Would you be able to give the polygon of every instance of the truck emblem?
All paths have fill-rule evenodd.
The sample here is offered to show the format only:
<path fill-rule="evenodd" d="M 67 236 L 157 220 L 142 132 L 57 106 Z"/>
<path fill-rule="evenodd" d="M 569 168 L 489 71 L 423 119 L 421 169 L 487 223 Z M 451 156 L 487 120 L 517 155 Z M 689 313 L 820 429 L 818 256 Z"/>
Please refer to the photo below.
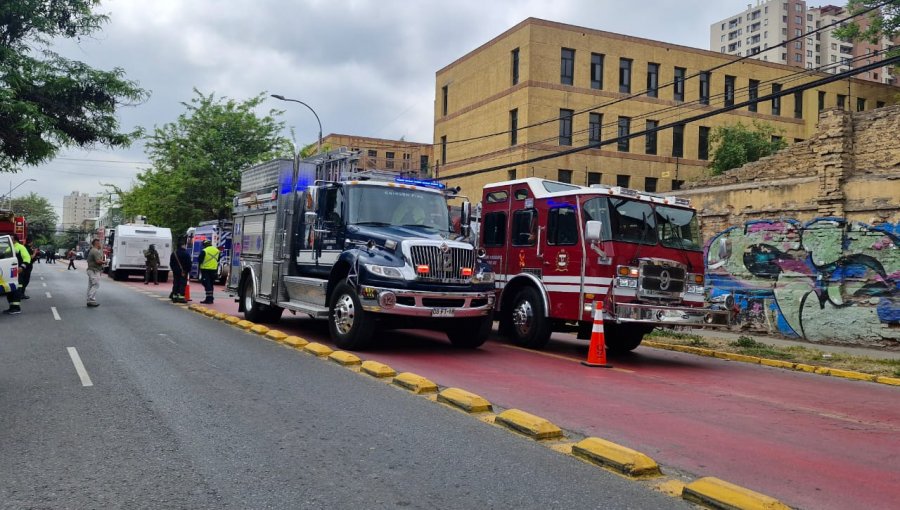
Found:
<path fill-rule="evenodd" d="M 450 248 L 446 243 L 442 243 L 440 246 L 440 250 L 445 254 L 448 254 L 450 250 Z"/>
<path fill-rule="evenodd" d="M 524 267 L 525 265 L 525 255 L 524 250 L 520 250 L 518 257 L 520 267 Z"/>
<path fill-rule="evenodd" d="M 670 274 L 667 269 L 660 272 L 660 290 L 668 290 L 671 282 L 671 278 Z"/>
<path fill-rule="evenodd" d="M 561 250 L 557 256 L 556 266 L 555 270 L 558 272 L 563 272 L 568 271 L 568 255 L 565 250 Z"/>

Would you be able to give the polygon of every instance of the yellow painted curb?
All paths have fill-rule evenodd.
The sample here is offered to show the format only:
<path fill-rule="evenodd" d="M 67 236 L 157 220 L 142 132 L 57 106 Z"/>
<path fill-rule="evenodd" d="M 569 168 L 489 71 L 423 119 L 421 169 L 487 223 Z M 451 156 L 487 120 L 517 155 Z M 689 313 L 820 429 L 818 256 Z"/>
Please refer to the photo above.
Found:
<path fill-rule="evenodd" d="M 328 357 L 330 360 L 343 366 L 352 366 L 361 365 L 362 362 L 360 358 L 355 355 L 348 352 L 342 351 L 336 351 L 331 353 Z"/>
<path fill-rule="evenodd" d="M 790 362 L 781 360 L 777 360 L 762 358 L 760 362 L 761 365 L 779 368 L 794 369 L 796 364 L 794 362 Z"/>
<path fill-rule="evenodd" d="M 250 328 L 250 331 L 257 334 L 262 335 L 264 335 L 270 331 L 270 330 L 271 329 L 266 326 L 258 324 L 256 324 Z"/>
<path fill-rule="evenodd" d="M 270 330 L 264 335 L 269 339 L 280 342 L 284 341 L 288 336 L 286 333 L 276 330 Z"/>
<path fill-rule="evenodd" d="M 334 351 L 330 348 L 320 343 L 312 342 L 314 343 L 309 343 L 303 347 L 304 351 L 311 353 L 318 357 L 324 357 L 329 355 Z"/>
<path fill-rule="evenodd" d="M 430 393 L 435 393 L 438 389 L 437 385 L 433 382 L 421 376 L 409 372 L 405 372 L 395 376 L 392 383 L 417 394 Z"/>
<path fill-rule="evenodd" d="M 794 368 L 799 371 L 811 373 L 815 373 L 816 369 L 820 367 L 801 363 L 797 363 Z"/>
<path fill-rule="evenodd" d="M 187 307 L 192 310 L 199 311 L 204 310 L 206 307 L 203 306 L 198 304 L 191 304 Z"/>
<path fill-rule="evenodd" d="M 227 317 L 229 316 L 229 315 L 223 312 L 220 312 L 214 315 L 215 320 L 216 319 L 219 320 L 223 320 Z"/>
<path fill-rule="evenodd" d="M 301 349 L 306 346 L 309 342 L 301 337 L 295 336 L 287 336 L 283 341 L 285 344 L 298 349 Z"/>
<path fill-rule="evenodd" d="M 576 456 L 602 466 L 610 468 L 625 475 L 633 477 L 644 477 L 657 476 L 661 474 L 658 464 L 647 455 L 614 443 L 595 437 L 589 437 L 572 446 L 572 453 Z"/>
<path fill-rule="evenodd" d="M 750 510 L 789 510 L 788 506 L 773 498 L 713 477 L 704 477 L 685 486 L 682 492 L 682 498 L 695 503 L 716 508 Z"/>
<path fill-rule="evenodd" d="M 874 380 L 877 382 L 883 384 L 896 386 L 900 386 L 900 378 L 883 376 L 879 376 Z"/>
<path fill-rule="evenodd" d="M 447 388 L 439 393 L 436 401 L 448 404 L 463 410 L 469 413 L 488 412 L 492 411 L 492 406 L 490 402 L 480 396 L 458 388 Z"/>
<path fill-rule="evenodd" d="M 252 322 L 245 320 L 241 320 L 235 324 L 238 328 L 239 327 L 243 329 L 248 329 L 256 325 Z"/>
<path fill-rule="evenodd" d="M 241 319 L 237 317 L 233 316 L 228 316 L 223 319 L 224 321 L 225 322 L 233 325 L 238 323 Z"/>
<path fill-rule="evenodd" d="M 536 440 L 561 438 L 563 435 L 561 429 L 556 425 L 545 419 L 517 409 L 509 409 L 497 415 L 495 423 L 502 425 Z"/>
<path fill-rule="evenodd" d="M 369 360 L 362 362 L 361 369 L 362 372 L 373 377 L 380 378 L 396 377 L 396 371 L 389 366 L 385 364 Z"/>
<path fill-rule="evenodd" d="M 725 353 L 724 359 L 727 359 L 733 361 L 749 363 L 757 364 L 761 364 L 761 358 L 753 356 L 734 353 Z"/>
<path fill-rule="evenodd" d="M 207 316 L 213 317 L 220 312 L 214 309 L 210 308 L 207 308 L 202 311 L 202 313 Z"/>

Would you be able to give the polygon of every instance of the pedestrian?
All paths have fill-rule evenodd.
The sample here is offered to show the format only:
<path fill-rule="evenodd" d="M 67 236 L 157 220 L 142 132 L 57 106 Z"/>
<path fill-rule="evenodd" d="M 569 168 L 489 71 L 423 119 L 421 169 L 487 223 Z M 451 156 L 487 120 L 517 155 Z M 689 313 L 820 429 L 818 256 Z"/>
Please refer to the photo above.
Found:
<path fill-rule="evenodd" d="M 15 282 L 10 281 L 8 283 L 4 278 L 4 274 L 0 273 L 0 288 L 2 288 L 5 294 L 9 305 L 8 309 L 3 311 L 4 314 L 10 315 L 21 314 L 19 291 Z M 14 247 L 14 251 L 18 258 L 18 252 Z"/>
<path fill-rule="evenodd" d="M 100 247 L 100 243 L 99 239 L 93 239 L 91 243 L 91 248 L 87 257 L 87 271 L 88 279 L 87 302 L 87 307 L 96 307 L 100 305 L 96 300 L 96 296 L 100 281 L 100 277 L 102 273 L 102 267 L 105 262 L 103 253 Z"/>
<path fill-rule="evenodd" d="M 28 244 L 29 251 L 31 255 L 32 259 L 32 263 L 41 263 L 41 258 L 43 254 L 41 250 L 33 245 L 30 241 Z"/>
<path fill-rule="evenodd" d="M 159 253 L 157 251 L 154 244 L 150 244 L 148 250 L 144 250 L 145 262 L 145 273 L 144 284 L 146 285 L 150 283 L 152 276 L 152 281 L 154 285 L 158 285 L 158 270 L 160 263 Z"/>
<path fill-rule="evenodd" d="M 220 252 L 217 248 L 211 245 L 211 241 L 207 239 L 202 242 L 204 247 L 199 256 L 199 267 L 201 275 L 201 279 L 205 292 L 206 296 L 202 304 L 212 304 L 214 301 L 214 283 L 217 275 Z"/>
<path fill-rule="evenodd" d="M 185 248 L 186 244 L 184 239 L 179 239 L 177 250 L 171 254 L 169 265 L 172 271 L 173 277 L 173 287 L 170 297 L 173 303 L 186 303 L 185 291 L 191 265 L 191 257 Z"/>
<path fill-rule="evenodd" d="M 17 234 L 12 234 L 14 242 L 14 247 L 19 265 L 18 281 L 19 285 L 18 292 L 19 299 L 31 299 L 26 294 L 26 288 L 29 284 L 33 266 L 32 261 L 32 251 L 20 243 Z"/>
<path fill-rule="evenodd" d="M 75 263 L 74 264 L 76 257 L 75 249 L 73 248 L 68 251 L 68 252 L 66 256 L 68 260 L 68 265 L 67 270 L 76 270 Z"/>

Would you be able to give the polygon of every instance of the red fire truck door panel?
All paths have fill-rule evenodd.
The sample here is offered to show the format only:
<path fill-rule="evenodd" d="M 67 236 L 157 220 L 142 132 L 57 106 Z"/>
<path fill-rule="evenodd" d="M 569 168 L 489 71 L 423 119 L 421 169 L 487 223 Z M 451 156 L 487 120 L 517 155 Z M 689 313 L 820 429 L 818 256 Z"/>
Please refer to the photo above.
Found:
<path fill-rule="evenodd" d="M 581 273 L 583 256 L 579 233 L 577 211 L 573 204 L 551 204 L 542 218 L 541 224 L 546 226 L 541 233 L 541 242 L 543 281 L 550 295 L 550 315 L 555 318 L 570 320 L 580 320 L 580 298 L 582 290 L 582 282 Z"/>

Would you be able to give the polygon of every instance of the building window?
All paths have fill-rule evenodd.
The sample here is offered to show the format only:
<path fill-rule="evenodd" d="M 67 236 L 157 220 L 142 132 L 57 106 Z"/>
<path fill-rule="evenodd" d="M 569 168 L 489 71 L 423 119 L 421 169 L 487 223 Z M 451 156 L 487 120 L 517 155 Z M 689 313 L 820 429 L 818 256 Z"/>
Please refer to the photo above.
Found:
<path fill-rule="evenodd" d="M 517 174 L 516 169 L 511 169 L 507 171 L 507 180 L 514 180 L 517 178 Z"/>
<path fill-rule="evenodd" d="M 616 185 L 621 187 L 628 188 L 630 185 L 630 176 L 628 175 L 624 175 L 618 174 L 617 177 L 616 181 Z"/>
<path fill-rule="evenodd" d="M 818 91 L 818 111 L 821 112 L 825 109 L 825 106 L 826 92 L 822 91 Z"/>
<path fill-rule="evenodd" d="M 562 146 L 565 145 L 567 146 L 572 145 L 572 126 L 573 110 L 567 109 L 560 109 L 559 118 L 559 139 L 558 143 Z"/>
<path fill-rule="evenodd" d="M 441 162 L 446 165 L 447 161 L 447 139 L 446 135 L 442 136 L 441 137 Z"/>
<path fill-rule="evenodd" d="M 684 124 L 679 124 L 673 127 L 673 136 L 672 157 L 683 157 L 684 155 L 683 149 L 684 141 Z"/>
<path fill-rule="evenodd" d="M 883 101 L 876 101 L 876 108 L 881 108 L 885 107 L 886 103 Z"/>
<path fill-rule="evenodd" d="M 619 75 L 619 91 L 622 93 L 631 93 L 631 81 L 632 59 L 620 58 Z"/>
<path fill-rule="evenodd" d="M 647 84 L 646 88 L 648 97 L 658 97 L 659 73 L 660 65 L 656 63 L 648 63 L 647 74 Z"/>
<path fill-rule="evenodd" d="M 591 89 L 603 90 L 604 54 L 591 53 L 591 60 L 590 74 L 591 78 Z"/>
<path fill-rule="evenodd" d="M 686 68 L 675 67 L 674 72 L 673 93 L 675 101 L 684 101 L 684 89 L 686 72 Z"/>
<path fill-rule="evenodd" d="M 514 48 L 511 53 L 511 70 L 512 68 L 511 77 L 511 82 L 513 86 L 519 83 L 519 48 Z"/>
<path fill-rule="evenodd" d="M 671 188 L 673 191 L 678 190 L 680 190 L 683 186 L 685 181 L 683 180 L 679 180 L 676 179 L 672 180 Z"/>
<path fill-rule="evenodd" d="M 700 104 L 707 105 L 709 104 L 709 100 L 710 72 L 704 71 L 699 74 L 699 100 Z"/>
<path fill-rule="evenodd" d="M 759 80 L 755 80 L 751 79 L 748 86 L 748 99 L 750 102 L 747 109 L 751 112 L 758 112 L 758 105 L 756 101 L 758 98 L 759 84 L 760 84 Z"/>
<path fill-rule="evenodd" d="M 724 95 L 725 106 L 733 106 L 735 97 L 735 76 L 730 76 L 726 75 L 725 78 L 725 97 Z"/>
<path fill-rule="evenodd" d="M 387 169 L 394 169 L 394 163 L 395 153 L 393 152 L 386 152 L 386 165 L 385 165 Z"/>
<path fill-rule="evenodd" d="M 709 142 L 710 128 L 705 126 L 699 126 L 698 147 L 698 159 L 703 160 L 709 160 Z"/>
<path fill-rule="evenodd" d="M 403 157 L 402 169 L 406 171 L 410 170 L 410 160 L 411 158 L 409 153 L 405 153 L 404 152 Z"/>
<path fill-rule="evenodd" d="M 861 112 L 865 110 L 865 106 L 866 100 L 863 98 L 857 98 L 857 112 Z"/>
<path fill-rule="evenodd" d="M 602 114 L 596 113 L 589 113 L 589 143 L 593 144 L 601 142 L 601 136 Z"/>
<path fill-rule="evenodd" d="M 658 132 L 654 130 L 658 127 L 658 120 L 647 120 L 646 122 L 645 149 L 645 153 L 651 155 L 657 155 L 657 139 Z"/>
<path fill-rule="evenodd" d="M 377 158 L 377 150 L 368 150 L 367 153 L 369 158 Z"/>
<path fill-rule="evenodd" d="M 558 181 L 565 183 L 572 183 L 572 170 L 560 169 L 558 171 Z"/>
<path fill-rule="evenodd" d="M 574 67 L 575 49 L 562 48 L 561 53 L 561 83 L 565 85 L 572 85 L 574 82 Z"/>
<path fill-rule="evenodd" d="M 630 134 L 630 118 L 620 116 L 618 119 L 618 140 L 617 147 L 619 151 L 625 152 L 629 152 L 630 139 L 628 135 Z"/>
<path fill-rule="evenodd" d="M 847 96 L 846 95 L 838 94 L 837 97 L 837 107 L 841 109 L 846 109 L 846 100 Z"/>
<path fill-rule="evenodd" d="M 645 180 L 644 187 L 644 191 L 651 193 L 655 193 L 657 190 L 657 185 L 658 179 L 653 177 L 645 177 L 644 182 Z"/>
<path fill-rule="evenodd" d="M 772 97 L 771 110 L 772 115 L 777 116 L 781 114 L 781 96 L 777 97 Z M 772 93 L 776 94 L 782 91 L 782 85 L 777 83 L 772 83 Z"/>
<path fill-rule="evenodd" d="M 448 86 L 446 85 L 442 87 L 442 116 L 448 116 Z"/>
<path fill-rule="evenodd" d="M 509 112 L 510 136 L 510 146 L 514 146 L 517 145 L 518 118 L 518 109 L 514 109 Z"/>
<path fill-rule="evenodd" d="M 602 173 L 596 172 L 588 172 L 587 177 L 587 185 L 590 186 L 596 184 L 601 184 Z"/>
<path fill-rule="evenodd" d="M 774 143 L 778 143 L 782 141 L 782 136 L 774 135 L 772 135 L 771 140 Z"/>
<path fill-rule="evenodd" d="M 429 174 L 428 170 L 429 164 L 429 159 L 428 155 L 420 155 L 420 173 L 423 175 L 427 175 Z"/>

